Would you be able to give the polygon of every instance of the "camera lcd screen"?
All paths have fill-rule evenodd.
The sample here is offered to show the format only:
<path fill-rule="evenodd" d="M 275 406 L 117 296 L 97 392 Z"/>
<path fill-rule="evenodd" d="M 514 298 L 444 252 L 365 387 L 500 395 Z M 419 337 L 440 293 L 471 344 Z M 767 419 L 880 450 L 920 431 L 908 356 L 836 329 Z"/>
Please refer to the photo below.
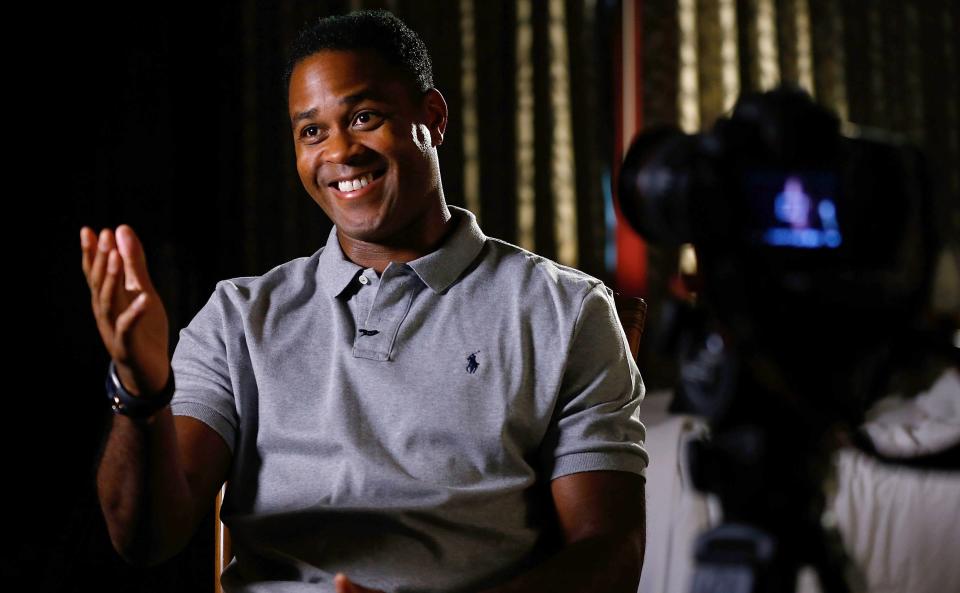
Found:
<path fill-rule="evenodd" d="M 755 172 L 746 177 L 747 194 L 750 198 L 750 235 L 753 243 L 767 246 L 802 249 L 827 250 L 839 248 L 844 241 L 837 214 L 837 180 L 835 174 L 826 172 L 764 172 Z"/>

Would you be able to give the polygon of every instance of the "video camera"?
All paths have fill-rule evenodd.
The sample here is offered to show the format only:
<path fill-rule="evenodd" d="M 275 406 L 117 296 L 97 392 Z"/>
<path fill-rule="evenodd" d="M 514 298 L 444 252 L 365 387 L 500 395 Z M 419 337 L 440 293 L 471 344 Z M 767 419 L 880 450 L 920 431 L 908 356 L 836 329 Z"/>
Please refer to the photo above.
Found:
<path fill-rule="evenodd" d="M 937 243 L 932 221 L 929 185 L 919 150 L 891 136 L 863 130 L 844 136 L 838 118 L 799 89 L 781 87 L 770 92 L 742 95 L 730 117 L 719 119 L 710 132 L 690 135 L 675 128 L 657 128 L 639 136 L 626 155 L 619 179 L 620 208 L 627 219 L 649 242 L 662 245 L 692 244 L 698 260 L 697 312 L 688 314 L 682 325 L 699 327 L 701 335 L 685 346 L 716 353 L 718 336 L 747 354 L 762 353 L 780 377 L 771 377 L 767 389 L 790 391 L 780 394 L 809 403 L 819 412 L 829 409 L 837 419 L 856 425 L 879 388 L 878 384 L 854 384 L 844 379 L 854 367 L 862 372 L 872 353 L 875 365 L 897 334 L 909 330 L 928 299 Z M 681 395 L 700 401 L 697 408 L 711 418 L 722 412 L 718 407 L 729 400 L 715 373 L 695 368 L 700 352 L 681 353 Z M 834 385 L 823 384 L 829 374 Z"/>
<path fill-rule="evenodd" d="M 892 370 L 903 360 L 904 345 L 912 343 L 929 296 L 938 243 L 931 212 L 932 202 L 925 162 L 919 150 L 891 135 L 865 130 L 841 130 L 841 121 L 799 88 L 782 87 L 768 92 L 742 95 L 729 117 L 721 117 L 709 132 L 689 135 L 674 127 L 653 128 L 636 138 L 624 160 L 619 179 L 620 209 L 633 227 L 651 243 L 667 247 L 692 244 L 698 268 L 689 285 L 696 298 L 666 303 L 662 317 L 668 321 L 655 340 L 678 354 L 677 408 L 704 416 L 710 421 L 711 440 L 693 443 L 687 452 L 696 488 L 718 494 L 726 523 L 699 538 L 694 591 L 766 592 L 792 591 L 799 566 L 814 565 L 825 591 L 848 591 L 847 563 L 836 530 L 823 530 L 824 484 L 837 441 L 855 432 L 870 405 L 882 396 Z"/>

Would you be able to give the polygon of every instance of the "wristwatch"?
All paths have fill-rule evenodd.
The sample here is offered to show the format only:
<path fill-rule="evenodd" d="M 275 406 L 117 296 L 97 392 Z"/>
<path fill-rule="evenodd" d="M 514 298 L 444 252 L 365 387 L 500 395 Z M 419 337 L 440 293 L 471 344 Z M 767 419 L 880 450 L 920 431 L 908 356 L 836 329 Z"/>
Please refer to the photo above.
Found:
<path fill-rule="evenodd" d="M 133 418 L 140 419 L 149 417 L 167 405 L 171 400 L 175 390 L 174 374 L 171 367 L 169 377 L 166 385 L 161 392 L 144 397 L 130 394 L 123 386 L 117 374 L 115 362 L 111 359 L 106 380 L 106 392 L 114 414 L 121 414 Z"/>

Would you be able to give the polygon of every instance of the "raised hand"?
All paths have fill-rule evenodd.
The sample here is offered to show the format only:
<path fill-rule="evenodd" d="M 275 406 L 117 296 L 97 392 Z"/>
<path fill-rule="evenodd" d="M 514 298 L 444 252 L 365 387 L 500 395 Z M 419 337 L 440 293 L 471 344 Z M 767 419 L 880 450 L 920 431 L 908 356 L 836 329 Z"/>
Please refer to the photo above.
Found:
<path fill-rule="evenodd" d="M 164 306 L 148 275 L 144 249 L 130 225 L 120 224 L 114 233 L 109 227 L 100 231 L 99 240 L 91 228 L 84 226 L 80 232 L 82 255 L 82 268 L 91 292 L 91 303 L 94 316 L 104 344 L 116 365 L 118 375 L 125 388 L 133 395 L 146 395 L 160 392 L 166 384 L 170 371 L 170 360 L 168 354 L 168 321 Z"/>

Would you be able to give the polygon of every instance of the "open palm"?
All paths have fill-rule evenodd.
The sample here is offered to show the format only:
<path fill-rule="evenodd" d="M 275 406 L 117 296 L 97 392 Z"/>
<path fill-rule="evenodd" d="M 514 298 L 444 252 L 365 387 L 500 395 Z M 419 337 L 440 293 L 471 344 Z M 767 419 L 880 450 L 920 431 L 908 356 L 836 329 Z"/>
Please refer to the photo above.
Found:
<path fill-rule="evenodd" d="M 133 394 L 160 392 L 165 385 L 170 373 L 168 351 L 168 321 L 164 306 L 147 273 L 145 251 L 130 225 L 120 224 L 114 233 L 108 228 L 101 231 L 99 238 L 87 227 L 81 228 L 82 268 L 91 292 L 91 305 L 102 340 L 116 365 L 118 375 L 126 388 Z"/>

